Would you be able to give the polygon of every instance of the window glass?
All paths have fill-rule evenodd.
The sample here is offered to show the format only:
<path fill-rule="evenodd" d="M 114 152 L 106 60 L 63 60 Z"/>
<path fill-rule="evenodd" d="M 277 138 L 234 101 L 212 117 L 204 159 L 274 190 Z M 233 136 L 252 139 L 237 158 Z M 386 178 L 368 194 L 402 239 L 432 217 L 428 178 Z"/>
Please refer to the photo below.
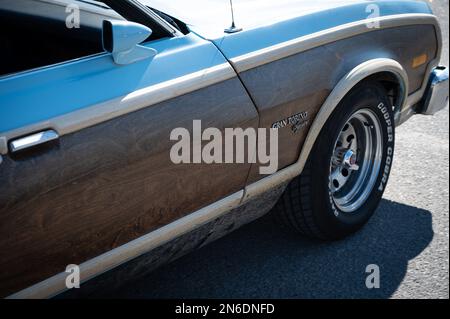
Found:
<path fill-rule="evenodd" d="M 103 3 L 98 1 L 85 0 L 81 1 L 63 0 L 0 0 L 0 37 L 2 44 L 2 50 L 0 50 L 0 75 L 8 74 L 54 64 L 103 52 L 102 41 L 102 24 L 103 20 L 123 19 L 120 15 Z"/>

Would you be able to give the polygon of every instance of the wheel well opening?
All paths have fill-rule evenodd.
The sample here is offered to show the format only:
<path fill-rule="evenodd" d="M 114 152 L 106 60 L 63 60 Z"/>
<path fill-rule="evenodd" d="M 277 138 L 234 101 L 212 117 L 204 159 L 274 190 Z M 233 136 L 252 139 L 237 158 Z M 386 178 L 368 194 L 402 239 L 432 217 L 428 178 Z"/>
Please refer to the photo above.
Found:
<path fill-rule="evenodd" d="M 394 74 L 390 72 L 381 72 L 372 75 L 362 81 L 375 81 L 380 83 L 385 89 L 393 107 L 394 114 L 396 115 L 400 112 L 404 97 L 404 88 L 398 77 Z"/>

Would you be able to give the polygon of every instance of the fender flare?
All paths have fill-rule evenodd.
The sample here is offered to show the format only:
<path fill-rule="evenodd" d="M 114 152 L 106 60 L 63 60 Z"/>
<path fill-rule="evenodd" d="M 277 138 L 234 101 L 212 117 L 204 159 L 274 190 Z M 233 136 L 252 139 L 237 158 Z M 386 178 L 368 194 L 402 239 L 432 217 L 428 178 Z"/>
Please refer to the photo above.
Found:
<path fill-rule="evenodd" d="M 399 110 L 404 109 L 408 95 L 408 75 L 400 63 L 394 60 L 385 58 L 380 58 L 367 61 L 354 68 L 341 79 L 332 91 L 320 109 L 308 133 L 302 148 L 298 161 L 294 164 L 300 174 L 302 172 L 311 151 L 324 125 L 335 109 L 347 94 L 358 84 L 370 76 L 379 73 L 390 73 L 395 76 L 398 81 L 400 87 L 398 100 L 399 104 L 395 107 Z"/>
<path fill-rule="evenodd" d="M 400 63 L 392 59 L 386 58 L 379 58 L 369 60 L 358 65 L 345 75 L 337 84 L 331 92 L 321 107 L 312 124 L 300 152 L 297 162 L 281 170 L 274 174 L 249 185 L 245 189 L 243 202 L 266 191 L 271 188 L 288 181 L 301 174 L 312 149 L 324 125 L 335 109 L 346 95 L 358 84 L 372 75 L 380 73 L 389 73 L 395 76 L 399 84 L 399 96 L 397 100 L 399 105 L 395 106 L 400 110 L 404 108 L 407 102 L 408 92 L 408 75 Z"/>

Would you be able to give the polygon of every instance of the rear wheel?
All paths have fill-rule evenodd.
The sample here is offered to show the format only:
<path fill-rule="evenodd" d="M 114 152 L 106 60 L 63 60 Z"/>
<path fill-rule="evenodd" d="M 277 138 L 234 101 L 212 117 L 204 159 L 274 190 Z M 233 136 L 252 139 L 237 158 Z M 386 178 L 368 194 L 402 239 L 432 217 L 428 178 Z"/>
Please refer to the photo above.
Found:
<path fill-rule="evenodd" d="M 362 83 L 346 96 L 323 127 L 302 173 L 290 183 L 277 205 L 277 211 L 285 222 L 301 233 L 313 237 L 324 239 L 336 239 L 344 237 L 360 229 L 374 213 L 382 197 L 389 175 L 394 153 L 394 133 L 393 108 L 383 87 L 375 82 Z"/>

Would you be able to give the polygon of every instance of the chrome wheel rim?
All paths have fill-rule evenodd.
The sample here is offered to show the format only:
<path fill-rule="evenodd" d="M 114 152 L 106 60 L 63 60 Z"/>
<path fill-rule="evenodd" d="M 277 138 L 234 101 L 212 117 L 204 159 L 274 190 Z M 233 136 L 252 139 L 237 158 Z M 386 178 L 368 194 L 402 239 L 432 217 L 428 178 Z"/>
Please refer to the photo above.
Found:
<path fill-rule="evenodd" d="M 332 199 L 335 205 L 343 212 L 352 213 L 359 209 L 366 201 L 372 191 L 379 174 L 381 165 L 383 145 L 381 126 L 378 117 L 372 110 L 366 108 L 359 110 L 350 116 L 348 120 L 342 128 L 339 135 L 334 144 L 333 154 L 330 163 L 329 188 Z"/>

